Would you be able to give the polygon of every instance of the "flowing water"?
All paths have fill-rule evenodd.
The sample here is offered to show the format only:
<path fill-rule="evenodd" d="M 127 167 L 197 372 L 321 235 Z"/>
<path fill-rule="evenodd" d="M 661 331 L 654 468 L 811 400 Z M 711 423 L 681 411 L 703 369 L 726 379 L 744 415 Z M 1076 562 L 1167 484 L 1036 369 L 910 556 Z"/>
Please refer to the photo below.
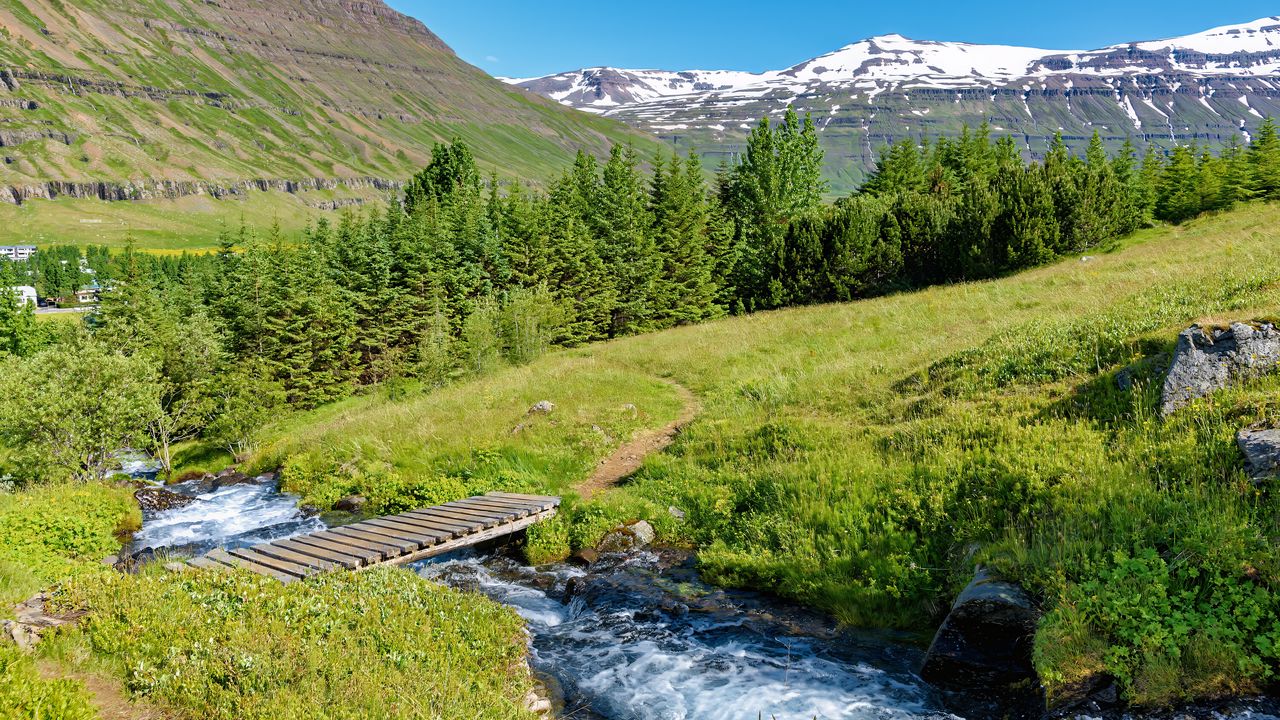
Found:
<path fill-rule="evenodd" d="M 702 584 L 688 562 L 671 565 L 657 553 L 642 553 L 601 572 L 561 566 L 532 570 L 504 557 L 474 557 L 423 563 L 417 568 L 423 576 L 457 587 L 474 589 L 517 610 L 527 622 L 532 635 L 530 663 L 534 670 L 557 681 L 563 693 L 564 717 L 637 720 L 800 718 L 951 718 L 932 691 L 911 672 L 920 660 L 919 652 L 891 636 L 839 633 L 823 620 L 752 594 L 720 591 Z"/>
<path fill-rule="evenodd" d="M 920 650 L 899 636 L 841 631 L 822 618 L 761 595 L 720 590 L 702 583 L 689 558 L 665 552 L 646 552 L 627 557 L 608 557 L 589 572 L 566 565 L 532 569 L 502 555 L 455 555 L 419 563 L 413 567 L 426 578 L 461 589 L 479 592 L 518 611 L 530 630 L 530 665 L 557 690 L 559 716 L 589 720 L 798 720 L 850 718 L 873 720 L 955 720 L 938 695 L 913 673 L 921 661 Z M 261 477 L 252 483 L 219 488 L 197 481 L 168 488 L 196 500 L 188 506 L 148 515 L 134 542 L 135 548 L 163 548 L 195 554 L 214 547 L 240 547 L 323 529 L 324 523 L 297 510 L 297 498 L 280 492 L 276 483 Z M 1218 720 L 1280 720 L 1280 711 L 1256 705 L 1234 710 L 1193 715 Z M 151 467 L 140 461 L 130 472 L 145 478 Z"/>

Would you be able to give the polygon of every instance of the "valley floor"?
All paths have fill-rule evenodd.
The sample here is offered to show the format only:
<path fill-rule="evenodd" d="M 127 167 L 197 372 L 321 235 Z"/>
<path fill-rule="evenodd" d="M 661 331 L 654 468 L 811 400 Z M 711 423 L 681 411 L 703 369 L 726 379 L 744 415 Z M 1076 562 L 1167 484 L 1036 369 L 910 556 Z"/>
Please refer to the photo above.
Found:
<path fill-rule="evenodd" d="M 358 398 L 281 420 L 252 465 L 283 469 L 284 484 L 322 508 L 348 493 L 364 493 L 381 512 L 442 495 L 500 490 L 568 495 L 563 518 L 530 532 L 530 559 L 552 560 L 589 545 L 622 520 L 647 518 L 665 541 L 697 547 L 705 573 L 720 583 L 773 590 L 854 625 L 931 631 L 980 561 L 1027 585 L 1046 610 L 1035 660 L 1052 702 L 1064 702 L 1083 679 L 1110 674 L 1128 700 L 1149 705 L 1262 690 L 1280 665 L 1280 514 L 1270 491 L 1248 483 L 1233 441 L 1236 430 L 1254 423 L 1280 423 L 1280 380 L 1273 378 L 1225 392 L 1162 421 L 1156 410 L 1161 361 L 1187 324 L 1274 317 L 1280 309 L 1280 206 L 1255 205 L 1178 227 L 1146 231 L 1110 250 L 996 281 L 945 287 L 861 302 L 766 313 L 555 353 L 530 364 L 428 393 Z M 307 594 L 240 579 L 113 578 L 93 571 L 66 586 L 62 602 L 96 612 L 77 642 L 116 671 L 132 692 L 197 717 L 317 716 L 320 697 L 330 717 L 354 717 L 376 699 L 367 675 L 387 672 L 404 681 L 396 716 L 520 717 L 528 680 L 509 672 L 522 650 L 516 618 L 476 598 L 430 589 L 397 571 L 321 582 Z M 587 501 L 571 495 L 617 447 L 637 435 L 678 422 L 687 403 L 677 388 L 688 388 L 702 408 L 664 453 L 647 458 L 633 477 Z M 410 684 L 415 669 L 444 662 L 476 674 L 474 683 Z M 50 559 L 36 578 L 0 573 L 9 600 L 68 574 Z M 263 639 L 251 626 L 306 617 L 285 639 Z M 0 506 L 0 561 L 15 562 L 22 525 L 7 536 Z M 69 545 L 48 551 L 91 558 L 98 548 Z M 354 599 L 375 615 L 366 617 L 338 608 Z M 337 642 L 330 629 L 339 625 L 358 639 Z M 543 399 L 556 405 L 549 414 L 529 413 Z M 310 697 L 287 683 L 315 681 Z M 450 648 L 421 641 L 422 627 Z M 336 693 L 331 683 L 351 681 L 355 690 Z M 193 657 L 189 667 L 163 648 Z"/>

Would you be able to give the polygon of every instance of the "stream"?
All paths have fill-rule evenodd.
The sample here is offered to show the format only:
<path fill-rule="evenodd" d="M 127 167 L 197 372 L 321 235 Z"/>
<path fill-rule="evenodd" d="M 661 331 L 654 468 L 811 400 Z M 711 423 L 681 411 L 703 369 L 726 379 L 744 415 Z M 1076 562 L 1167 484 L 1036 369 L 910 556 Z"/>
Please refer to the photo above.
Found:
<path fill-rule="evenodd" d="M 823 617 L 757 593 L 718 590 L 700 580 L 692 557 L 671 551 L 651 550 L 624 556 L 606 556 L 590 572 L 564 564 L 532 569 L 507 556 L 459 553 L 410 566 L 423 577 L 462 590 L 479 592 L 519 612 L 530 630 L 530 665 L 550 689 L 558 717 L 592 720 L 797 720 L 876 719 L 966 720 L 946 710 L 940 696 L 914 674 L 923 656 L 919 648 L 894 634 L 840 630 Z M 149 548 L 194 554 L 216 547 L 240 547 L 324 529 L 325 523 L 298 510 L 296 497 L 281 493 L 273 481 L 261 477 L 253 482 L 214 489 L 206 482 L 195 481 L 167 488 L 195 499 L 186 507 L 146 514 L 142 529 L 134 536 L 134 549 Z M 1196 715 L 1221 720 L 1280 720 L 1280 714 L 1249 709 Z M 144 464 L 129 469 L 135 477 L 146 478 Z"/>

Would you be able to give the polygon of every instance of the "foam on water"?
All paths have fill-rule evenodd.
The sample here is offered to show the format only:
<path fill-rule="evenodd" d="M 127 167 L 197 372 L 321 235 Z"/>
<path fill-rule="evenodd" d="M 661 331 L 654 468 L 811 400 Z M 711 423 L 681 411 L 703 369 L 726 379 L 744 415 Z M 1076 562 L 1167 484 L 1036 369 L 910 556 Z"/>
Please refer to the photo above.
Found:
<path fill-rule="evenodd" d="M 280 492 L 275 482 L 261 482 L 253 484 L 234 485 L 203 493 L 198 485 L 171 487 L 175 492 L 191 495 L 196 499 L 192 504 L 148 517 L 134 539 L 135 548 L 178 548 L 195 553 L 216 547 L 237 548 L 325 529 L 324 524 L 317 518 L 305 516 L 297 507 L 297 498 Z"/>
<path fill-rule="evenodd" d="M 499 559 L 467 559 L 423 563 L 417 569 L 426 577 L 457 586 L 473 588 L 514 609 L 526 620 L 533 637 L 530 661 L 535 670 L 555 677 L 566 694 L 566 716 L 645 720 L 772 718 L 784 719 L 950 718 L 928 687 L 909 670 L 918 659 L 916 651 L 882 641 L 859 644 L 798 634 L 761 614 L 682 609 L 678 596 L 630 592 L 637 585 L 624 582 L 561 602 L 567 581 L 584 577 L 582 570 L 560 567 L 543 573 Z M 639 576 L 650 582 L 652 569 L 641 567 Z"/>

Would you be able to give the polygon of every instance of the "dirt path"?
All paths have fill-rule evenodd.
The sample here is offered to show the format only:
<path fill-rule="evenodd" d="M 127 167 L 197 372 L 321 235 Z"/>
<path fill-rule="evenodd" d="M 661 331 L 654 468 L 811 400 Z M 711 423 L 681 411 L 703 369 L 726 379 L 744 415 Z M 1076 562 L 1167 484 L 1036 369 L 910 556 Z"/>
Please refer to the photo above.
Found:
<path fill-rule="evenodd" d="M 589 500 L 596 494 L 612 487 L 638 470 L 647 456 L 662 451 L 673 443 L 679 432 L 696 418 L 701 409 L 701 404 L 692 392 L 680 384 L 668 381 L 683 402 L 681 412 L 675 420 L 663 427 L 643 431 L 621 446 L 607 458 L 603 460 L 590 477 L 578 485 L 576 489 L 584 500 Z"/>
<path fill-rule="evenodd" d="M 75 671 L 59 663 L 47 660 L 37 662 L 37 669 L 45 679 L 67 679 L 81 682 L 85 687 L 102 720 L 174 720 L 177 716 L 129 699 L 119 681 L 91 673 Z"/>

